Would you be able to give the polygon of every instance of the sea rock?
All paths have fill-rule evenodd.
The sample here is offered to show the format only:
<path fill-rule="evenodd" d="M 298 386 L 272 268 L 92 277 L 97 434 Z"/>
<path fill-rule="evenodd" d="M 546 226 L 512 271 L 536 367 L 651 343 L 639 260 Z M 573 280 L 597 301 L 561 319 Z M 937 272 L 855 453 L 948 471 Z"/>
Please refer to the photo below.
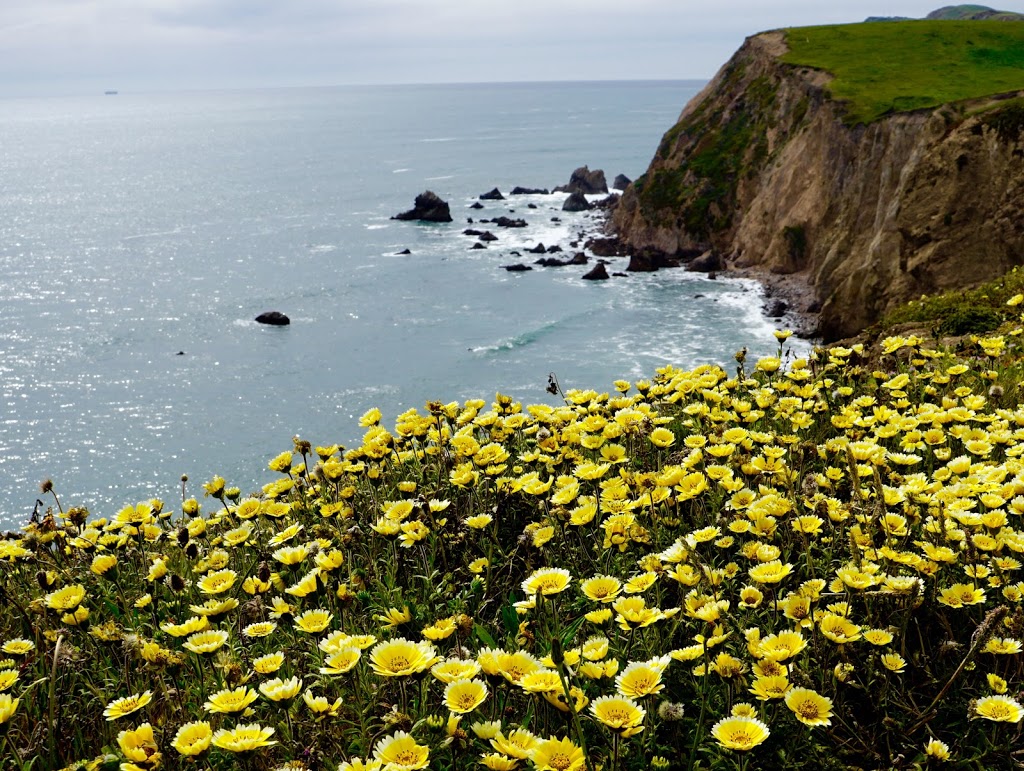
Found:
<path fill-rule="evenodd" d="M 530 271 L 534 269 L 532 267 L 521 263 L 513 264 L 502 266 L 506 271 L 513 272 L 521 272 Z"/>
<path fill-rule="evenodd" d="M 612 186 L 612 189 L 623 191 L 625 191 L 632 182 L 628 177 L 622 174 L 618 174 L 614 179 Z"/>
<path fill-rule="evenodd" d="M 482 235 L 483 231 L 481 231 L 474 229 L 465 229 L 461 234 L 468 236 L 474 236 L 474 237 Z"/>
<path fill-rule="evenodd" d="M 480 195 L 479 198 L 481 200 L 505 200 L 499 189 L 496 187 L 490 191 Z"/>
<path fill-rule="evenodd" d="M 546 254 L 546 248 L 543 243 L 538 243 L 535 247 L 525 250 L 526 252 L 534 254 Z"/>
<path fill-rule="evenodd" d="M 575 212 L 590 210 L 592 207 L 582 192 L 575 191 L 570 194 L 563 204 L 562 211 Z"/>
<path fill-rule="evenodd" d="M 554 192 L 579 192 L 585 194 L 596 194 L 609 192 L 603 170 L 596 170 L 592 171 L 586 166 L 582 166 L 573 172 L 567 185 L 556 187 Z"/>
<path fill-rule="evenodd" d="M 604 263 L 600 262 L 592 268 L 589 272 L 581 277 L 585 280 L 606 280 L 610 278 Z"/>
<path fill-rule="evenodd" d="M 483 249 L 487 249 L 486 245 L 478 241 L 472 245 L 471 249 L 476 250 Z"/>
<path fill-rule="evenodd" d="M 532 203 L 528 203 L 527 206 L 527 208 L 532 209 L 536 209 L 538 208 L 536 204 Z"/>
<path fill-rule="evenodd" d="M 611 275 L 615 277 L 628 277 L 629 275 L 628 273 L 622 272 L 613 272 Z"/>
<path fill-rule="evenodd" d="M 535 195 L 539 194 L 546 195 L 550 193 L 547 189 L 529 188 L 517 186 L 511 190 L 510 195 Z"/>
<path fill-rule="evenodd" d="M 510 228 L 523 228 L 527 227 L 527 221 L 518 218 L 516 219 L 509 218 L 505 216 L 500 216 L 493 219 L 491 223 L 499 227 Z"/>
<path fill-rule="evenodd" d="M 262 313 L 255 318 L 256 322 L 263 324 L 275 326 L 285 326 L 290 324 L 290 318 L 286 315 L 277 311 L 271 311 Z"/>
<path fill-rule="evenodd" d="M 619 204 L 621 196 L 617 193 L 612 193 L 605 197 L 594 202 L 590 205 L 595 209 L 608 210 L 612 210 Z"/>
<path fill-rule="evenodd" d="M 701 272 L 708 273 L 725 269 L 724 262 L 720 254 L 712 250 L 708 250 L 698 257 L 690 261 L 686 266 L 688 270 L 695 272 Z"/>
<path fill-rule="evenodd" d="M 595 238 L 587 239 L 584 246 L 594 254 L 601 257 L 623 256 L 628 253 L 622 243 L 616 237 L 606 238 Z"/>
<path fill-rule="evenodd" d="M 409 255 L 411 254 L 411 250 L 407 248 L 404 249 L 396 253 L 397 256 L 405 255 Z"/>
<path fill-rule="evenodd" d="M 550 254 L 554 253 L 558 253 L 563 251 L 560 245 L 552 245 L 547 247 L 546 251 Z"/>
<path fill-rule="evenodd" d="M 475 202 L 469 206 L 470 207 L 468 208 L 480 210 L 478 209 L 483 209 L 485 207 L 478 201 Z"/>
<path fill-rule="evenodd" d="M 535 261 L 534 264 L 546 267 L 562 267 L 574 265 L 584 265 L 588 263 L 589 259 L 586 254 L 582 252 L 578 252 L 572 257 L 568 259 L 564 259 L 552 257 L 543 257 Z"/>
<path fill-rule="evenodd" d="M 489 231 L 485 231 L 478 236 L 480 241 L 486 242 L 490 242 L 497 241 L 499 238 Z"/>
<path fill-rule="evenodd" d="M 391 219 L 398 220 L 414 220 L 426 222 L 436 222 L 443 223 L 452 221 L 449 204 L 443 200 L 433 192 L 428 190 L 416 197 L 413 209 L 396 215 Z"/>
<path fill-rule="evenodd" d="M 644 249 L 631 254 L 629 264 L 625 270 L 632 272 L 652 272 L 664 268 L 680 266 L 680 262 L 677 258 L 669 256 L 657 250 L 651 249 Z"/>
<path fill-rule="evenodd" d="M 774 299 L 767 304 L 766 307 L 765 315 L 772 318 L 778 318 L 783 316 L 788 309 L 787 303 L 780 299 Z"/>

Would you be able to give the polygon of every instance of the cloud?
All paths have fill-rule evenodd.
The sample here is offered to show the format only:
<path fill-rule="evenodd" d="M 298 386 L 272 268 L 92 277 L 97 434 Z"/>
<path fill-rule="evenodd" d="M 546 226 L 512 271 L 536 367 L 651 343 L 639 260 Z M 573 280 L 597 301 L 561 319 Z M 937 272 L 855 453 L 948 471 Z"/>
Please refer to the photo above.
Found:
<path fill-rule="evenodd" d="M 311 0 L 5 0 L 0 6 L 0 89 L 31 83 L 109 79 L 152 87 L 325 83 L 351 83 L 590 78 L 677 78 L 710 76 L 750 33 L 781 26 L 858 21 L 869 15 L 924 15 L 936 3 L 910 0 L 898 6 L 876 0 L 822 3 L 818 0 L 723 0 L 698 6 L 683 0 Z"/>

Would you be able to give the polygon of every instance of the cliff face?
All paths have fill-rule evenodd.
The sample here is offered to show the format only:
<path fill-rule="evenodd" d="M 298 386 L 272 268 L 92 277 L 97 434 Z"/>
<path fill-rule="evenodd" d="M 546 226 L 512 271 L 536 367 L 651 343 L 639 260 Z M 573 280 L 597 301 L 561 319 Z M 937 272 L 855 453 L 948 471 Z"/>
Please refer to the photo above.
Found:
<path fill-rule="evenodd" d="M 787 50 L 782 32 L 752 36 L 704 90 L 685 107 L 676 125 L 667 132 L 647 172 L 626 191 L 613 219 L 613 227 L 629 248 L 686 256 L 710 249 L 722 254 L 729 266 L 789 275 L 811 286 L 821 306 L 820 333 L 826 340 L 854 334 L 894 306 L 914 297 L 991 280 L 1024 260 L 1024 98 L 992 99 L 891 115 L 866 125 L 844 125 L 842 105 L 828 99 L 826 73 L 781 63 L 777 58 Z"/>

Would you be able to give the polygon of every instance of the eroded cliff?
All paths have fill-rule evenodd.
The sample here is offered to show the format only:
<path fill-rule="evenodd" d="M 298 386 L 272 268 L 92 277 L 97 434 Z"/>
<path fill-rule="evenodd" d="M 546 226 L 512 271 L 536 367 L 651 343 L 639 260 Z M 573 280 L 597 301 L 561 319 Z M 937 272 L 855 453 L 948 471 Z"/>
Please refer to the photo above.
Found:
<path fill-rule="evenodd" d="M 846 125 L 843 105 L 828 97 L 828 73 L 779 61 L 787 49 L 784 32 L 771 32 L 751 37 L 699 95 L 685 107 L 676 125 L 666 133 L 647 172 L 626 191 L 613 219 L 613 228 L 629 248 L 686 257 L 714 249 L 730 267 L 788 275 L 811 288 L 820 307 L 819 332 L 826 340 L 854 334 L 896 305 L 912 298 L 991 279 L 1024 262 L 1024 92 L 887 115 L 866 125 Z"/>

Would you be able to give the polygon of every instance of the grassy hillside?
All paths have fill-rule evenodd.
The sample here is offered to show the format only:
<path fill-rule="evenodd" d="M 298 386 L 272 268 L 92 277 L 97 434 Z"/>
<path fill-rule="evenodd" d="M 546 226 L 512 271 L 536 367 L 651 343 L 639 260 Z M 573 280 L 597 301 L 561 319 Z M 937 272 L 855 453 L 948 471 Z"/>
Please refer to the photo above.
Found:
<path fill-rule="evenodd" d="M 930 107 L 980 96 L 1024 89 L 1024 25 L 993 21 L 905 21 L 797 28 L 786 30 L 790 50 L 782 59 L 785 63 L 827 70 L 835 76 L 830 88 L 833 97 L 849 103 L 848 122 L 852 124 L 870 122 L 890 113 Z"/>

